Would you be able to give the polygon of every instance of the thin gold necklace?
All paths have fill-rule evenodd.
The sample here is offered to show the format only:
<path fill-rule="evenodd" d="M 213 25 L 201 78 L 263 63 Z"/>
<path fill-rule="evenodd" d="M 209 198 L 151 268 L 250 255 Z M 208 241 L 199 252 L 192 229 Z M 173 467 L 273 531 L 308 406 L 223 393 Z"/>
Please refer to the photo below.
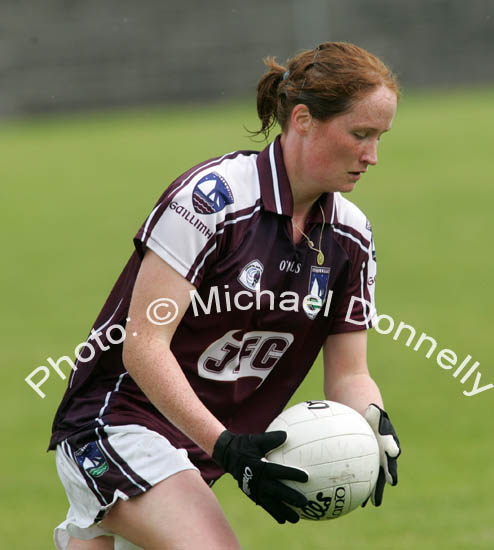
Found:
<path fill-rule="evenodd" d="M 292 218 L 292 221 L 295 226 L 305 238 L 310 249 L 318 253 L 317 256 L 317 262 L 319 266 L 323 265 L 325 257 L 321 249 L 323 230 L 326 222 L 325 217 L 324 211 L 320 203 L 318 203 L 322 214 L 323 222 L 321 228 L 319 240 L 319 248 L 315 247 L 313 242 L 296 223 Z"/>

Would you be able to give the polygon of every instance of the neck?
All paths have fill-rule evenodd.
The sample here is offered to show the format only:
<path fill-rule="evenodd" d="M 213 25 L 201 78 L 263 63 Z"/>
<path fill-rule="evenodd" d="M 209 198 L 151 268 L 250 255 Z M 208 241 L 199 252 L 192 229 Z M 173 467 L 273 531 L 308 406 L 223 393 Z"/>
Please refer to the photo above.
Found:
<path fill-rule="evenodd" d="M 311 207 L 320 197 L 321 193 L 311 189 L 310 183 L 303 180 L 303 166 L 299 148 L 292 146 L 291 141 L 286 139 L 286 134 L 282 134 L 281 139 L 283 158 L 292 193 L 293 201 L 293 217 L 304 220 Z"/>
<path fill-rule="evenodd" d="M 318 199 L 320 195 L 311 195 L 306 196 L 302 195 L 296 196 L 296 187 L 292 185 L 293 205 L 293 218 L 300 218 L 304 220 L 314 204 Z"/>

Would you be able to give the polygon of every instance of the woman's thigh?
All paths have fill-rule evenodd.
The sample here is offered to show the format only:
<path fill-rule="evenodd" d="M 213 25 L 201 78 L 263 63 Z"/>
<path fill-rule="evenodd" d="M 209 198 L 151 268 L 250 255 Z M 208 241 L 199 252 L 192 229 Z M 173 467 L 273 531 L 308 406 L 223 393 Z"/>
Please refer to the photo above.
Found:
<path fill-rule="evenodd" d="M 121 536 L 146 550 L 163 550 L 169 548 L 175 550 L 199 549 L 204 550 L 233 550 L 240 547 L 235 535 L 227 521 L 216 497 L 196 470 L 184 470 L 160 482 L 144 493 L 125 501 L 119 500 L 105 517 L 101 524 L 106 529 Z"/>

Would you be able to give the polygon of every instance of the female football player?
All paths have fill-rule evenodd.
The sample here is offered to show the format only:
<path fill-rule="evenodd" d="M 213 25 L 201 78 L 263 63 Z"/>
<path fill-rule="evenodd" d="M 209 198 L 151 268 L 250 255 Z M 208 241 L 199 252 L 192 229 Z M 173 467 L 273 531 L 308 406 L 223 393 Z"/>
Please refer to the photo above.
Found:
<path fill-rule="evenodd" d="M 325 398 L 349 405 L 365 416 L 377 435 L 381 453 L 381 471 L 371 501 L 380 506 L 385 483 L 397 484 L 396 459 L 400 453 L 399 442 L 383 406 L 379 389 L 369 374 L 366 359 L 367 333 L 374 314 L 375 257 L 371 226 L 363 213 L 344 197 L 376 162 L 380 136 L 391 129 L 399 94 L 395 77 L 379 59 L 353 44 L 329 42 L 293 57 L 284 67 L 268 57 L 268 70 L 258 84 L 257 107 L 264 135 L 278 122 L 282 133 L 262 151 L 238 151 L 206 161 L 184 173 L 166 189 L 135 237 L 135 250 L 106 301 L 80 353 L 63 400 L 55 417 L 50 449 L 56 449 L 57 468 L 71 505 L 66 519 L 55 531 L 56 548 L 74 550 L 106 550 L 114 547 L 114 539 L 148 550 L 169 548 L 234 549 L 240 546 L 210 486 L 225 471 L 235 477 L 241 490 L 281 523 L 298 521 L 299 515 L 288 504 L 304 508 L 306 497 L 279 481 L 285 479 L 307 481 L 305 471 L 262 461 L 265 454 L 285 441 L 285 432 L 263 433 L 270 422 L 280 413 L 323 348 Z"/>

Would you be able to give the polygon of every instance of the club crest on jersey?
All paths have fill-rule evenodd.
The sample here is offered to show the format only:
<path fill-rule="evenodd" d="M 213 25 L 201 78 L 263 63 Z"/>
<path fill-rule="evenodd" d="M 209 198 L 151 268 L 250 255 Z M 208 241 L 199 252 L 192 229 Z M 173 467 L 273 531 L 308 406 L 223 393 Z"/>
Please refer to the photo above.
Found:
<path fill-rule="evenodd" d="M 242 284 L 242 286 L 248 290 L 255 291 L 259 291 L 260 287 L 261 277 L 264 269 L 263 264 L 257 259 L 250 262 L 243 268 L 238 277 L 238 281 Z"/>
<path fill-rule="evenodd" d="M 311 266 L 311 269 L 309 282 L 308 295 L 304 301 L 303 306 L 304 311 L 310 319 L 314 319 L 322 308 L 327 296 L 329 279 L 330 268 L 328 267 Z M 310 297 L 319 298 L 320 302 L 310 301 Z"/>
<path fill-rule="evenodd" d="M 108 464 L 101 450 L 96 442 L 90 442 L 75 452 L 75 457 L 78 463 L 87 473 L 93 477 L 99 477 L 105 473 L 108 469 Z"/>
<path fill-rule="evenodd" d="M 200 214 L 211 214 L 219 212 L 227 205 L 232 204 L 234 200 L 231 190 L 225 179 L 219 173 L 213 172 L 201 178 L 195 186 L 192 196 L 192 202 L 195 211 Z"/>

